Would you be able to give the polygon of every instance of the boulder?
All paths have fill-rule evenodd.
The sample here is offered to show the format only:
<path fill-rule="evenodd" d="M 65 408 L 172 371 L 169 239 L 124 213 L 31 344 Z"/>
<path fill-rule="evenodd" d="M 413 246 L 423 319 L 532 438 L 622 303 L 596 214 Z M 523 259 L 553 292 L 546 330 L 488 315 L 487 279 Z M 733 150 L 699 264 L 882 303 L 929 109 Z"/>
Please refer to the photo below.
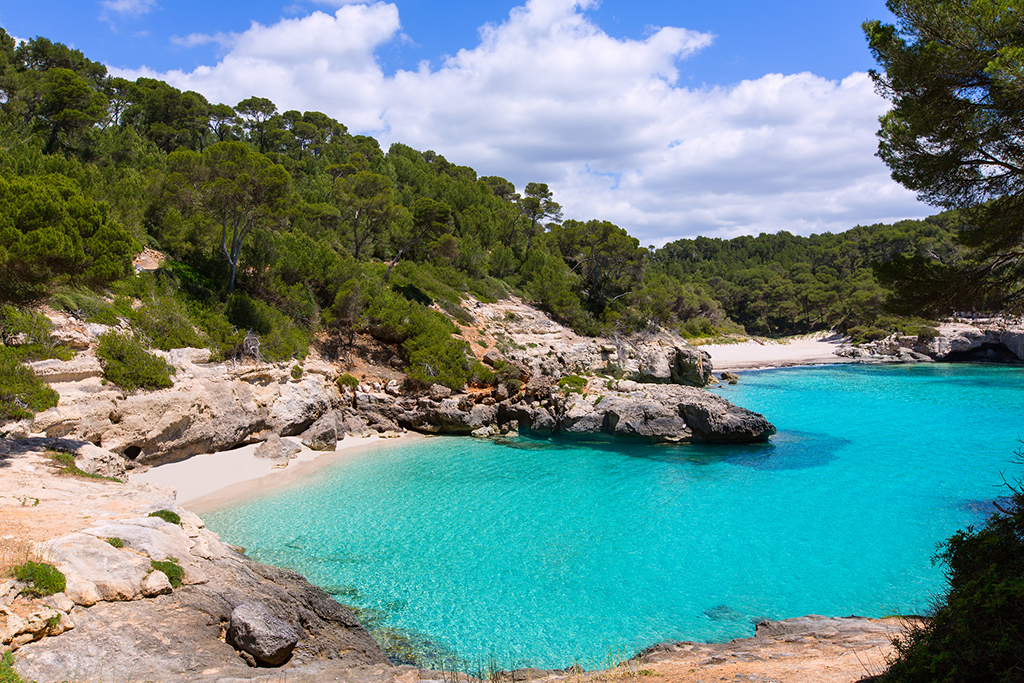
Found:
<path fill-rule="evenodd" d="M 89 443 L 85 443 L 74 449 L 76 466 L 82 471 L 88 474 L 123 479 L 126 473 L 126 460 L 121 456 Z"/>
<path fill-rule="evenodd" d="M 278 462 L 285 462 L 290 459 L 295 457 L 301 450 L 300 446 L 287 438 L 283 439 L 276 434 L 271 433 L 264 442 L 257 446 L 253 453 L 255 457 L 263 459 L 269 459 Z"/>
<path fill-rule="evenodd" d="M 141 584 L 141 592 L 144 597 L 154 597 L 161 595 L 169 594 L 173 592 L 173 588 L 167 575 L 163 572 L 158 570 L 154 570 L 144 578 Z"/>
<path fill-rule="evenodd" d="M 315 451 L 329 451 L 334 450 L 338 441 L 344 438 L 344 430 L 339 430 L 337 413 L 332 412 L 323 416 L 304 432 L 301 438 L 303 445 Z"/>
<path fill-rule="evenodd" d="M 236 607 L 231 614 L 229 627 L 226 634 L 227 642 L 237 649 L 250 654 L 259 664 L 276 667 L 286 663 L 299 640 L 298 634 L 292 626 L 277 617 L 263 604 L 250 602 Z"/>
<path fill-rule="evenodd" d="M 766 440 L 777 431 L 762 415 L 730 403 L 724 399 L 708 393 L 707 400 L 679 405 L 679 410 L 688 427 L 692 430 L 696 440 L 712 443 L 748 443 Z"/>
<path fill-rule="evenodd" d="M 66 577 L 65 595 L 78 605 L 90 606 L 102 601 L 134 600 L 140 597 L 142 581 L 150 570 L 149 558 L 118 550 L 105 541 L 86 533 L 74 533 L 54 540 L 48 544 L 51 561 Z"/>

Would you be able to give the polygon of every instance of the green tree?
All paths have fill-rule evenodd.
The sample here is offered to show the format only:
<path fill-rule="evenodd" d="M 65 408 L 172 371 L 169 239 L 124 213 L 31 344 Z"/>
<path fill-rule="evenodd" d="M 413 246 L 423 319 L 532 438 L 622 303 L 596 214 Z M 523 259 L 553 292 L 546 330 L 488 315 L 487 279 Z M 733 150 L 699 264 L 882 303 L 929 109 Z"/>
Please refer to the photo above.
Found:
<path fill-rule="evenodd" d="M 221 229 L 221 249 L 231 268 L 227 292 L 229 297 L 234 289 L 237 269 L 243 244 L 254 228 L 271 226 L 275 221 L 282 220 L 290 198 L 290 177 L 285 169 L 241 142 L 224 142 L 212 145 L 201 154 L 180 149 L 169 156 L 168 163 L 174 175 L 172 182 L 179 192 L 178 199 L 185 206 L 208 216 Z"/>
<path fill-rule="evenodd" d="M 45 176 L 0 178 L 0 269 L 5 274 L 0 280 L 0 301 L 22 301 L 44 296 L 56 284 L 67 281 L 99 285 L 121 278 L 131 272 L 131 257 L 139 248 L 127 230 L 109 219 L 108 207 L 84 196 L 75 184 L 65 176 L 52 174 Z"/>
<path fill-rule="evenodd" d="M 942 307 L 982 301 L 1019 309 L 1024 306 L 1024 139 L 1024 0 L 888 0 L 887 5 L 897 19 L 896 25 L 872 21 L 864 24 L 871 51 L 884 70 L 871 72 L 878 91 L 894 105 L 881 119 L 878 154 L 892 170 L 893 178 L 936 206 L 969 209 L 961 239 L 974 250 L 972 257 L 954 267 L 932 268 L 933 274 L 942 276 L 946 285 L 933 288 L 946 294 Z M 908 282 L 901 282 L 898 271 L 888 273 L 896 285 L 912 283 L 928 270 L 926 263 L 906 263 L 914 271 Z"/>
<path fill-rule="evenodd" d="M 332 193 L 332 198 L 340 210 L 343 223 L 349 232 L 353 258 L 358 259 L 368 242 L 388 228 L 397 215 L 399 209 L 394 200 L 392 181 L 387 177 L 367 170 L 363 170 L 336 179 Z"/>

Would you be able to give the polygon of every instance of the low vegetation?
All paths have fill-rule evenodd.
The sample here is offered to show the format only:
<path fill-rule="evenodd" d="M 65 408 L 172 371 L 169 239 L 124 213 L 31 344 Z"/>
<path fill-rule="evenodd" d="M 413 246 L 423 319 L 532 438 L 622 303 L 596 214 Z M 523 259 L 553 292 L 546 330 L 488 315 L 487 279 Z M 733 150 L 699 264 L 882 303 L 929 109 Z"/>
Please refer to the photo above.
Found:
<path fill-rule="evenodd" d="M 161 571 L 166 575 L 172 587 L 177 588 L 183 586 L 184 574 L 184 570 L 175 558 L 169 558 L 165 561 L 151 560 L 151 566 L 154 571 Z"/>
<path fill-rule="evenodd" d="M 154 517 L 159 518 L 171 524 L 178 525 L 181 523 L 181 519 L 179 515 L 171 510 L 162 509 L 149 513 L 148 517 Z"/>
<path fill-rule="evenodd" d="M 104 378 L 126 391 L 133 391 L 137 389 L 159 389 L 174 386 L 170 377 L 176 370 L 164 360 L 148 352 L 139 341 L 129 334 L 111 330 L 99 336 L 96 353 L 103 367 Z"/>
<path fill-rule="evenodd" d="M 21 594 L 31 597 L 43 597 L 63 592 L 66 586 L 66 577 L 52 564 L 29 561 L 13 568 L 14 577 L 20 581 L 26 582 L 30 585 L 24 589 Z"/>

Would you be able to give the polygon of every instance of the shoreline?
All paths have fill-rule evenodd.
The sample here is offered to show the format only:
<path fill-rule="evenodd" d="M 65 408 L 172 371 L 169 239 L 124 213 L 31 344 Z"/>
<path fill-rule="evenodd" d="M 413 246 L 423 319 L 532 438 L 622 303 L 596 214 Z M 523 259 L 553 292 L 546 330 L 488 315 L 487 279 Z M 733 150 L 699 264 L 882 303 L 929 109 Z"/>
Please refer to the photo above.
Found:
<path fill-rule="evenodd" d="M 754 340 L 733 344 L 713 344 L 698 346 L 700 350 L 707 351 L 711 357 L 714 372 L 730 372 L 856 362 L 856 360 L 839 356 L 834 353 L 846 339 L 838 335 L 810 335 L 791 338 L 782 342 L 774 341 L 759 342 Z"/>
<path fill-rule="evenodd" d="M 331 451 L 316 451 L 305 447 L 283 468 L 275 468 L 272 460 L 256 458 L 254 451 L 260 444 L 251 444 L 233 450 L 196 455 L 181 461 L 152 467 L 144 472 L 130 475 L 129 482 L 164 484 L 176 490 L 176 504 L 200 515 L 232 504 L 250 500 L 291 485 L 300 480 L 339 461 L 358 457 L 385 447 L 407 445 L 429 437 L 416 433 L 408 432 L 396 437 L 384 438 L 377 434 L 366 437 L 347 436 Z"/>

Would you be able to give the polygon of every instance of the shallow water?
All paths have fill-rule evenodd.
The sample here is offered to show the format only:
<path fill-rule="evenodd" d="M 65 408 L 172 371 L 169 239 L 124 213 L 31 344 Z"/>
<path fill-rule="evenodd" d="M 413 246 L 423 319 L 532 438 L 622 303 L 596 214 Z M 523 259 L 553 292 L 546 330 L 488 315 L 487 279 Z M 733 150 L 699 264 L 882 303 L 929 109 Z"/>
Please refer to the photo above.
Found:
<path fill-rule="evenodd" d="M 598 666 L 657 642 L 672 639 L 723 640 L 752 634 L 755 620 L 811 614 L 879 616 L 927 611 L 930 597 L 943 589 L 943 571 L 930 562 L 938 543 L 958 528 L 981 522 L 1000 490 L 1001 472 L 1015 477 L 1021 468 L 1012 462 L 1024 424 L 1023 369 L 980 365 L 840 366 L 743 373 L 740 384 L 717 392 L 736 403 L 765 414 L 780 430 L 769 444 L 715 447 L 590 443 L 525 439 L 501 443 L 459 438 L 433 438 L 407 448 L 390 448 L 339 464 L 285 491 L 206 515 L 209 526 L 262 562 L 295 568 L 345 602 L 365 609 L 377 628 L 402 630 L 427 658 L 452 650 L 470 662 L 495 658 L 502 666 Z"/>

